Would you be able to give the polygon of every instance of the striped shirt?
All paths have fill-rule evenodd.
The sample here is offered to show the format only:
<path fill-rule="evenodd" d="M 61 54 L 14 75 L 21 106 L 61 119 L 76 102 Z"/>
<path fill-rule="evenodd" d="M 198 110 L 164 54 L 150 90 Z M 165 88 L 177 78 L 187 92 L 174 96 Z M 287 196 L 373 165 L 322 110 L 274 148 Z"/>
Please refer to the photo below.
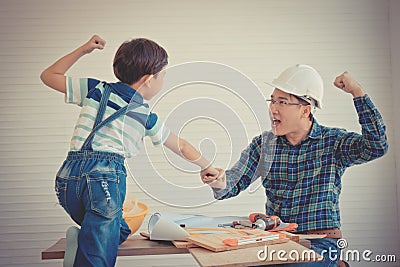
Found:
<path fill-rule="evenodd" d="M 93 150 L 98 151 L 111 152 L 119 154 L 125 157 L 131 157 L 137 155 L 143 145 L 143 138 L 148 135 L 151 139 L 153 144 L 156 145 L 164 143 L 170 132 L 156 114 L 151 112 L 148 104 L 143 103 L 143 97 L 132 88 L 126 84 L 119 82 L 115 83 L 109 83 L 112 89 L 107 105 L 103 120 L 124 106 L 135 103 L 140 104 L 138 107 L 131 109 L 124 115 L 106 125 L 96 133 L 92 143 Z M 89 78 L 77 78 L 67 77 L 66 82 L 67 88 L 65 98 L 65 102 L 79 105 L 81 109 L 70 144 L 70 150 L 75 151 L 80 150 L 83 144 L 93 127 L 99 106 L 100 99 L 104 91 L 104 86 L 105 82 Z"/>
<path fill-rule="evenodd" d="M 373 160 L 384 155 L 388 148 L 385 125 L 381 116 L 369 97 L 365 96 L 354 98 L 354 102 L 362 129 L 362 134 L 347 131 L 343 129 L 326 127 L 321 125 L 314 119 L 312 128 L 306 139 L 294 146 L 289 143 L 284 136 L 275 136 L 270 132 L 265 132 L 261 135 L 254 138 L 248 147 L 243 151 L 239 160 L 231 169 L 226 171 L 227 188 L 223 189 L 214 189 L 214 197 L 218 199 L 224 199 L 236 196 L 245 189 L 259 177 L 261 177 L 267 198 L 266 205 L 266 213 L 270 215 L 277 215 L 285 222 L 297 222 L 299 232 L 310 230 L 320 230 L 340 227 L 339 195 L 341 191 L 341 178 L 347 167 Z"/>

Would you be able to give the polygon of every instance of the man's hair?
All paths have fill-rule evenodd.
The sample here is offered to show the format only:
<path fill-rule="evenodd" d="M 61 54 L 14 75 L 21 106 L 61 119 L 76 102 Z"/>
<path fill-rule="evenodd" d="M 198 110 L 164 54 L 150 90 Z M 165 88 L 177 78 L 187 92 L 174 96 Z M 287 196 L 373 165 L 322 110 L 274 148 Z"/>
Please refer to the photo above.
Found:
<path fill-rule="evenodd" d="M 315 108 L 312 104 L 305 100 L 295 95 L 293 95 L 299 102 L 300 104 L 305 105 L 310 105 L 312 110 Z M 313 112 L 311 111 L 309 115 L 309 120 L 312 121 L 313 119 Z"/>
<path fill-rule="evenodd" d="M 153 41 L 143 38 L 138 38 L 123 43 L 118 49 L 114 58 L 113 67 L 115 76 L 122 82 L 128 84 L 132 84 L 138 81 L 143 76 L 149 74 L 156 74 L 162 70 L 168 63 L 168 55 L 164 48 L 163 48 Z"/>

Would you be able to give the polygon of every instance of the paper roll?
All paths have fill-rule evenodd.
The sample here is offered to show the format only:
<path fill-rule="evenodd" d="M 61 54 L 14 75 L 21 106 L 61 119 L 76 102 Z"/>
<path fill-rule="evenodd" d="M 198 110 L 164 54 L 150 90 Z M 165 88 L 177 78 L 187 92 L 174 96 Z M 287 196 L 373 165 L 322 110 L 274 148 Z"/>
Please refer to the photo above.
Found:
<path fill-rule="evenodd" d="M 175 240 L 183 241 L 191 235 L 181 227 L 174 222 L 161 216 L 159 213 L 154 213 L 151 217 L 149 221 L 148 230 L 150 234 L 150 240 L 160 240 L 171 241 Z"/>

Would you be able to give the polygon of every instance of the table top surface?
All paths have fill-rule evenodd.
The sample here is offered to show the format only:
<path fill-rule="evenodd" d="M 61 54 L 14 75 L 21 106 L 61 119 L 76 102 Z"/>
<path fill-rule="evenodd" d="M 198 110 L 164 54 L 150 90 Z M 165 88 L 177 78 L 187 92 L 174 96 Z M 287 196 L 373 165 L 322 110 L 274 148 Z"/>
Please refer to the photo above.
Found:
<path fill-rule="evenodd" d="M 267 246 L 269 253 L 274 249 L 275 254 L 268 254 L 267 260 L 262 260 L 258 259 L 258 254 L 260 250 L 265 250 L 265 246 L 261 246 L 221 252 L 214 252 L 200 247 L 190 248 L 178 248 L 169 241 L 158 241 L 150 240 L 138 235 L 134 235 L 127 239 L 124 243 L 119 246 L 118 252 L 118 256 L 132 256 L 155 255 L 186 254 L 190 253 L 200 265 L 204 267 L 208 266 L 233 267 L 261 265 L 268 265 L 282 262 L 278 257 L 278 251 L 282 250 L 286 252 L 285 258 L 289 258 L 290 251 L 296 251 L 300 256 L 305 251 L 312 251 L 302 245 L 292 241 L 280 244 L 276 244 Z M 42 260 L 57 259 L 63 259 L 66 245 L 66 238 L 61 238 L 54 244 L 42 252 Z M 316 260 L 309 257 L 301 260 L 303 262 Z M 260 256 L 265 256 L 265 253 Z M 294 262 L 289 259 L 289 262 Z"/>
<path fill-rule="evenodd" d="M 140 236 L 134 235 L 127 239 L 124 243 L 119 246 L 118 252 L 118 256 L 129 256 L 152 255 L 179 254 L 190 253 L 186 248 L 178 248 L 173 245 L 170 241 L 151 241 L 145 238 Z M 42 252 L 42 260 L 55 259 L 63 259 L 65 251 L 66 243 L 66 238 L 61 238 L 54 244 Z"/>
<path fill-rule="evenodd" d="M 219 252 L 215 252 L 202 248 L 189 248 L 190 252 L 200 266 L 205 267 L 217 266 L 220 267 L 231 267 L 256 266 L 289 263 L 313 262 L 321 260 L 321 256 L 310 249 L 305 247 L 302 245 L 293 241 L 289 241 L 289 242 L 264 246 L 262 245 L 255 247 L 244 248 L 236 250 L 232 250 Z"/>

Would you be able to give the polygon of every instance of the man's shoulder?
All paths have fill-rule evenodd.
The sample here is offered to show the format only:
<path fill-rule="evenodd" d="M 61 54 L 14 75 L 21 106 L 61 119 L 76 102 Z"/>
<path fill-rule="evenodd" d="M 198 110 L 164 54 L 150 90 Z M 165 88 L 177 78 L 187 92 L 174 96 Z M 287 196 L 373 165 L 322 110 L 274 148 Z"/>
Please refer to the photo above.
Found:
<path fill-rule="evenodd" d="M 321 133 L 322 137 L 340 137 L 348 131 L 344 128 L 337 127 L 333 126 L 328 126 L 319 124 L 319 130 Z"/>

